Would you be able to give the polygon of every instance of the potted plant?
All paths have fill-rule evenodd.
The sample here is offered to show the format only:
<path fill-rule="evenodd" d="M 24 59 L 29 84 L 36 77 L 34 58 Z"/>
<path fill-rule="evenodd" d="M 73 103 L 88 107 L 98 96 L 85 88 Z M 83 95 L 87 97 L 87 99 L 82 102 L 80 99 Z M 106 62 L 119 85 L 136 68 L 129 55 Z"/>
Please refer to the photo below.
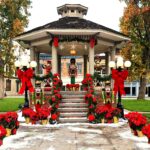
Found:
<path fill-rule="evenodd" d="M 147 125 L 142 128 L 142 132 L 146 137 L 147 135 L 149 145 L 150 143 L 150 124 Z"/>
<path fill-rule="evenodd" d="M 6 135 L 6 133 L 7 133 L 5 128 L 2 126 L 0 126 L 0 147 L 3 143 L 3 139 Z"/>

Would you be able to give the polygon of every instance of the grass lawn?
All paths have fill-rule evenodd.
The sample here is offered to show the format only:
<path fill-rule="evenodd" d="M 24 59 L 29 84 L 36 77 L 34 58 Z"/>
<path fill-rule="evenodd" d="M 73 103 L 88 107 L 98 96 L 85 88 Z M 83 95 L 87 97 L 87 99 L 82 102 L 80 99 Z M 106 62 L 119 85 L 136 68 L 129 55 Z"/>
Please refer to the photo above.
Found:
<path fill-rule="evenodd" d="M 5 99 L 0 99 L 0 112 L 14 111 L 18 110 L 18 106 L 19 104 L 23 104 L 24 102 L 24 98 L 3 98 Z"/>
<path fill-rule="evenodd" d="M 146 112 L 150 112 L 150 101 L 148 100 L 123 100 L 122 102 L 125 109 L 132 111 L 137 111 Z"/>

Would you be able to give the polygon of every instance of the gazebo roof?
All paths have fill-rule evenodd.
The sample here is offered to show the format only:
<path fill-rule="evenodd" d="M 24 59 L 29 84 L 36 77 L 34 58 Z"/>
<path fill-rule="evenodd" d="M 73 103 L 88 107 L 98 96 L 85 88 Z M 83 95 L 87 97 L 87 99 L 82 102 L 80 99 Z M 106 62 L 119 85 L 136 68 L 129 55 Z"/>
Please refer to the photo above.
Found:
<path fill-rule="evenodd" d="M 51 22 L 42 26 L 38 27 L 23 33 L 18 36 L 23 35 L 37 31 L 43 30 L 46 29 L 100 29 L 114 33 L 118 35 L 121 35 L 127 37 L 127 36 L 122 33 L 109 28 L 99 24 L 93 22 L 82 18 L 76 17 L 63 17 L 56 21 Z"/>
<path fill-rule="evenodd" d="M 95 47 L 95 54 L 100 54 L 98 53 L 109 51 L 113 47 L 120 48 L 120 46 L 122 42 L 130 40 L 127 36 L 122 33 L 119 32 L 99 24 L 83 18 L 83 15 L 87 14 L 86 13 L 88 8 L 79 4 L 66 4 L 57 8 L 58 13 L 62 15 L 62 17 L 56 21 L 51 22 L 42 26 L 38 27 L 23 33 L 17 36 L 14 40 L 23 42 L 25 47 L 27 48 L 34 47 L 38 52 L 45 53 L 49 53 L 51 52 L 51 48 L 50 44 L 52 40 L 53 37 L 56 36 L 59 38 L 59 45 L 58 49 L 59 49 L 58 53 L 63 56 L 70 55 L 69 51 L 70 51 L 71 47 L 75 45 L 77 51 L 77 55 L 84 55 L 88 54 L 88 52 L 85 47 L 88 47 L 90 39 L 94 37 L 96 39 L 97 43 Z M 61 46 L 65 48 L 62 50 Z"/>

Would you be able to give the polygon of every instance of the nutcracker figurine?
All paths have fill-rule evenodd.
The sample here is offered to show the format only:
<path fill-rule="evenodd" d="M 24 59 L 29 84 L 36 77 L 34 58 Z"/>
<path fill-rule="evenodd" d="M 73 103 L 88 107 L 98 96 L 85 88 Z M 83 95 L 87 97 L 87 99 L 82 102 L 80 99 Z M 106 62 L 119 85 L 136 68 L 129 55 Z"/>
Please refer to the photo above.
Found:
<path fill-rule="evenodd" d="M 115 96 L 114 92 L 111 88 L 110 82 L 108 80 L 105 84 L 105 88 L 102 89 L 102 95 L 103 103 L 106 104 L 113 104 L 115 101 Z"/>
<path fill-rule="evenodd" d="M 77 67 L 75 58 L 71 58 L 70 61 L 69 70 L 69 74 L 71 78 L 71 84 L 75 84 L 75 78 L 77 75 Z"/>

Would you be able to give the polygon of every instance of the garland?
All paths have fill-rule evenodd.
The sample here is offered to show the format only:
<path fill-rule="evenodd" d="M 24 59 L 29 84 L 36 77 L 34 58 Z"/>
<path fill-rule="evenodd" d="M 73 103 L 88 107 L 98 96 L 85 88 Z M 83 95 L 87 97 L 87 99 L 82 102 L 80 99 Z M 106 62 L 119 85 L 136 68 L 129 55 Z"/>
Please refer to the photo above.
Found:
<path fill-rule="evenodd" d="M 92 45 L 90 46 L 97 45 L 97 40 L 93 41 L 93 39 L 91 42 L 91 39 L 86 40 L 88 39 L 83 39 L 79 37 L 73 38 L 75 37 L 66 38 L 64 37 L 63 39 L 59 39 L 59 42 L 71 42 L 75 41 L 80 42 L 89 43 Z M 50 40 L 49 45 L 52 46 L 53 40 Z"/>
<path fill-rule="evenodd" d="M 99 73 L 94 73 L 94 77 L 93 75 L 94 79 L 95 79 L 99 81 L 110 81 L 111 79 L 111 75 L 102 75 L 104 76 L 97 74 Z"/>
<path fill-rule="evenodd" d="M 37 75 L 34 75 L 34 79 L 38 81 L 42 81 L 49 78 L 53 79 L 53 74 L 50 72 L 49 74 L 41 76 Z"/>

